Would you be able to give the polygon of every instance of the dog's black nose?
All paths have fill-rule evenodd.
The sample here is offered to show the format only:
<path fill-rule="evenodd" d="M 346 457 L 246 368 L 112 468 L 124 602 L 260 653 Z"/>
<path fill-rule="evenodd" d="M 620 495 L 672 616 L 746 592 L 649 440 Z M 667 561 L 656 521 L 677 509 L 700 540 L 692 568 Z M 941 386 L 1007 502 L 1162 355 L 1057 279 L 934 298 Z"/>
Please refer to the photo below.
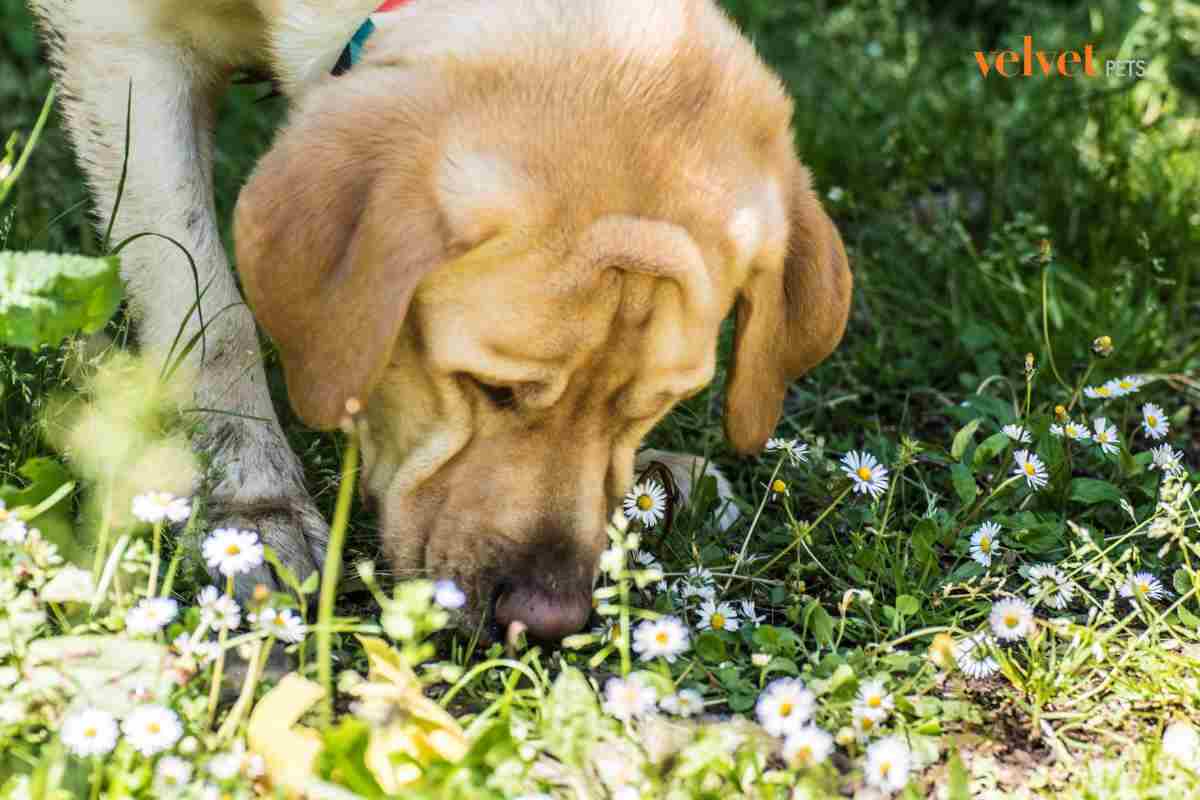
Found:
<path fill-rule="evenodd" d="M 506 632 L 513 623 L 524 623 L 531 638 L 543 641 L 557 641 L 580 630 L 586 625 L 592 609 L 589 594 L 580 592 L 575 592 L 564 594 L 548 592 L 532 583 L 516 584 L 501 592 L 496 599 L 493 618 L 501 630 Z"/>

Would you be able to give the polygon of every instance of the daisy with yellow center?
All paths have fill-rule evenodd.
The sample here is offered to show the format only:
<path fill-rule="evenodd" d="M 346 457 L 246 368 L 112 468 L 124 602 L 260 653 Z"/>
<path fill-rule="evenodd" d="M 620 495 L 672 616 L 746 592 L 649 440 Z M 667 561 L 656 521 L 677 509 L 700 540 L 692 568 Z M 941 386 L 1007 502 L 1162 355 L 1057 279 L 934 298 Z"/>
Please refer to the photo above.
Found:
<path fill-rule="evenodd" d="M 807 462 L 808 445 L 794 439 L 772 438 L 767 441 L 765 448 L 766 452 L 780 452 L 785 453 L 788 459 L 794 467 Z"/>
<path fill-rule="evenodd" d="M 72 753 L 82 758 L 104 755 L 112 751 L 116 744 L 119 734 L 116 720 L 110 713 L 97 709 L 86 709 L 72 714 L 63 722 L 61 736 L 63 744 Z"/>
<path fill-rule="evenodd" d="M 868 784 L 886 793 L 898 792 L 907 785 L 912 764 L 911 753 L 903 741 L 896 737 L 889 737 L 875 742 L 868 748 L 866 757 L 865 778 Z"/>
<path fill-rule="evenodd" d="M 728 631 L 732 632 L 738 630 L 739 626 L 738 614 L 736 608 L 732 603 L 724 602 L 719 603 L 711 598 L 701 603 L 698 610 L 699 620 L 697 627 L 702 630 L 707 629 Z"/>
<path fill-rule="evenodd" d="M 1014 453 L 1014 458 L 1016 465 L 1013 474 L 1024 478 L 1029 488 L 1036 490 L 1045 487 L 1048 482 L 1048 476 L 1044 464 L 1037 455 L 1026 450 L 1019 450 Z"/>
<path fill-rule="evenodd" d="M 887 712 L 881 708 L 873 708 L 858 702 L 852 709 L 852 724 L 856 738 L 860 741 L 864 741 L 876 734 L 881 724 L 887 716 Z"/>
<path fill-rule="evenodd" d="M 1029 593 L 1035 602 L 1039 602 L 1052 609 L 1061 610 L 1067 607 L 1073 596 L 1075 589 L 1074 585 L 1058 568 L 1048 564 L 1040 564 L 1030 567 L 1027 574 L 1031 583 Z"/>
<path fill-rule="evenodd" d="M 872 680 L 861 684 L 857 700 L 860 705 L 872 710 L 886 713 L 891 711 L 894 707 L 893 697 L 886 691 L 883 680 Z"/>
<path fill-rule="evenodd" d="M 809 724 L 789 735 L 785 740 L 782 750 L 783 759 L 793 768 L 810 768 L 825 762 L 833 749 L 834 739 L 830 734 L 814 725 Z"/>
<path fill-rule="evenodd" d="M 1120 439 L 1116 428 L 1108 422 L 1106 418 L 1100 417 L 1093 420 L 1094 433 L 1093 439 L 1105 454 L 1114 454 L 1118 452 L 1118 447 Z"/>
<path fill-rule="evenodd" d="M 173 747 L 183 735 L 183 728 L 178 716 L 168 708 L 156 705 L 138 707 L 128 715 L 122 725 L 123 732 L 131 745 L 145 756 L 150 757 Z"/>
<path fill-rule="evenodd" d="M 1119 589 L 1120 596 L 1127 599 L 1138 598 L 1148 600 L 1156 600 L 1164 598 L 1167 593 L 1161 581 L 1150 572 L 1139 572 L 1130 577 Z"/>
<path fill-rule="evenodd" d="M 878 499 L 888 487 L 888 470 L 870 453 L 851 451 L 845 455 L 841 461 L 843 472 L 852 479 L 854 492 L 862 494 L 870 494 L 873 499 Z"/>
<path fill-rule="evenodd" d="M 1001 530 L 999 525 L 993 522 L 986 522 L 972 536 L 970 542 L 970 553 L 973 560 L 986 567 L 990 566 L 994 555 L 999 551 L 998 540 Z"/>
<path fill-rule="evenodd" d="M 214 531 L 203 543 L 203 553 L 209 568 L 220 571 L 223 575 L 231 576 L 245 573 L 263 564 L 264 551 L 257 532 L 227 528 L 222 528 Z"/>
<path fill-rule="evenodd" d="M 786 736 L 801 730 L 812 717 L 815 707 L 816 696 L 797 679 L 785 678 L 771 682 L 759 697 L 756 703 L 756 716 L 760 724 L 769 734 L 777 736 Z"/>
<path fill-rule="evenodd" d="M 1153 403 L 1147 403 L 1143 405 L 1142 412 L 1143 417 L 1142 426 L 1147 435 L 1156 440 L 1165 437 L 1169 430 L 1169 424 L 1162 409 Z"/>
<path fill-rule="evenodd" d="M 1051 424 L 1050 429 L 1051 433 L 1057 437 L 1075 441 L 1085 441 L 1090 439 L 1090 433 L 1085 426 L 1073 421 L 1068 421 L 1061 425 L 1057 424 Z"/>
<path fill-rule="evenodd" d="M 665 489 L 657 482 L 650 479 L 634 486 L 623 500 L 623 512 L 628 519 L 638 521 L 645 527 L 654 527 L 665 515 L 667 497 Z"/>
<path fill-rule="evenodd" d="M 1111 399 L 1114 395 L 1113 386 L 1107 383 L 1100 386 L 1091 386 L 1083 388 L 1085 396 L 1091 399 L 1103 399 L 1101 400 Z"/>
<path fill-rule="evenodd" d="M 648 661 L 661 656 L 669 663 L 673 663 L 677 657 L 686 652 L 689 646 L 689 634 L 687 629 L 679 618 L 672 616 L 666 616 L 656 620 L 648 620 L 641 623 L 633 632 L 633 650 L 644 660 Z"/>
<path fill-rule="evenodd" d="M 1033 609 L 1028 603 L 1018 598 L 1005 598 L 994 603 L 989 617 L 989 622 L 996 637 L 1003 641 L 1014 641 L 1026 638 L 1032 630 L 1034 625 Z"/>

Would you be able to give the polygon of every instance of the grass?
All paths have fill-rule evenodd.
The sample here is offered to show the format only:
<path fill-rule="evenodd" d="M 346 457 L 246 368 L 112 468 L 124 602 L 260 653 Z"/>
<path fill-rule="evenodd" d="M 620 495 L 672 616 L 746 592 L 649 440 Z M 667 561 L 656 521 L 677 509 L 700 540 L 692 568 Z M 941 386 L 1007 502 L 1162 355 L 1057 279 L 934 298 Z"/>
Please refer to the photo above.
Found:
<path fill-rule="evenodd" d="M 349 516 L 348 571 L 357 588 L 324 613 L 299 649 L 311 678 L 340 676 L 333 723 L 309 722 L 324 751 L 317 764 L 326 781 L 362 795 L 395 794 L 404 777 L 420 776 L 405 796 L 511 796 L 540 789 L 602 797 L 634 783 L 648 796 L 823 796 L 860 789 L 872 763 L 859 693 L 879 679 L 895 707 L 875 725 L 902 741 L 914 764 L 909 798 L 940 788 L 949 797 L 1184 797 L 1200 793 L 1200 754 L 1162 741 L 1168 722 L 1200 723 L 1200 608 L 1196 595 L 1198 500 L 1185 495 L 1197 476 L 1200 325 L 1197 212 L 1200 2 L 983 2 L 969 15 L 926 1 L 781 3 L 731 0 L 726 5 L 797 96 L 797 144 L 849 246 L 858 284 L 847 340 L 831 359 L 792 388 L 778 434 L 808 445 L 804 464 L 773 452 L 749 461 L 732 457 L 720 435 L 721 374 L 711 389 L 684 404 L 650 435 L 649 446 L 706 454 L 732 478 L 743 519 L 727 532 L 713 525 L 711 494 L 680 510 L 671 528 L 613 530 L 614 549 L 626 554 L 599 585 L 602 626 L 553 656 L 535 649 L 481 651 L 446 625 L 428 584 L 377 585 L 373 570 L 349 567 L 374 553 L 372 520 L 357 508 Z M 33 627 L 17 625 L 59 569 L 32 545 L 0 546 L 0 623 L 22 643 L 10 654 L 0 644 L 0 678 L 29 642 L 85 631 L 131 646 L 126 616 L 156 558 L 148 527 L 114 530 L 113 581 L 94 615 L 66 600 Z M 78 343 L 57 349 L 0 352 L 0 480 L 9 508 L 37 506 L 68 479 L 81 480 L 94 498 L 116 490 L 62 469 L 37 420 L 83 359 Z M 155 696 L 177 714 L 193 744 L 173 750 L 229 793 L 252 791 L 256 766 L 244 759 L 222 780 L 208 767 L 247 740 L 277 784 L 286 774 L 269 742 L 304 746 L 253 708 L 306 709 L 303 687 L 269 691 L 249 669 L 243 704 L 214 729 L 206 715 L 212 674 L 197 662 L 186 682 Z M 61 727 L 65 698 L 25 695 L 20 724 L 0 722 L 0 787 L 7 771 L 78 792 L 102 786 L 109 796 L 151 796 L 158 760 L 139 755 L 126 735 L 106 766 L 66 756 L 47 732 Z M 0 246 L 96 254 L 101 246 L 87 223 L 82 182 L 55 118 L 0 217 Z M 1149 73 L 1140 80 L 981 79 L 972 51 L 1016 46 L 1027 32 L 1046 50 L 1095 44 L 1099 58 L 1145 58 Z M 837 742 L 833 759 L 811 770 L 778 758 L 779 741 L 731 720 L 752 717 L 766 687 L 778 678 L 797 678 L 815 694 L 814 721 Z M 31 131 L 49 83 L 22 4 L 0 0 L 0 131 Z M 223 219 L 282 110 L 245 87 L 231 94 L 219 138 L 218 207 Z M 664 716 L 622 722 L 601 708 L 608 679 L 632 673 L 663 696 L 688 687 L 704 697 L 706 724 Z M 307 432 L 289 416 L 285 422 L 319 502 L 331 517 L 343 481 L 344 442 Z M 193 548 L 184 554 L 173 589 L 182 611 L 165 632 L 136 639 L 146 646 L 200 633 L 194 592 L 207 581 Z M 676 659 L 641 660 L 630 648 L 636 627 L 657 616 L 677 617 L 690 627 L 689 649 Z M 1004 598 L 1023 598 L 1036 612 L 1027 635 L 966 652 Z M 1148 401 L 1166 411 L 1169 445 L 1183 453 L 1184 478 L 1170 481 L 1152 463 L 1142 408 Z M 707 612 L 680 584 L 697 568 L 742 621 L 737 631 L 699 627 Z M 1116 453 L 1054 436 L 1058 405 L 1074 421 L 1109 420 L 1120 436 Z M 872 453 L 890 472 L 880 497 L 854 492 L 840 459 L 851 450 Z M 88 530 L 62 501 L 34 520 L 68 555 Z M 1032 449 L 1047 465 L 1047 486 L 1035 490 L 1013 475 L 1015 450 Z M 1137 393 L 1109 401 L 1089 398 L 1081 390 L 1128 374 L 1147 378 Z M 999 549 L 986 567 L 971 557 L 971 538 L 985 521 L 999 525 Z M 1137 573 L 1152 573 L 1166 594 L 1127 599 L 1120 590 Z M 262 604 L 316 607 L 316 586 L 297 587 Z M 1062 608 L 1035 570 L 1051 564 L 1072 593 Z M 232 635 L 261 656 L 269 630 Z M 401 755 L 385 767 L 367 755 L 383 741 Z M 1021 423 L 1032 441 L 1018 445 L 1000 430 Z M 763 620 L 750 624 L 738 604 L 749 599 Z M 207 534 L 199 511 L 184 542 Z M 362 648 L 351 632 L 391 642 Z M 1095 352 L 1100 336 L 1112 337 L 1112 354 Z M 32 472 L 17 473 L 32 458 L 49 457 Z M 146 417 L 174 419 L 175 405 Z"/>

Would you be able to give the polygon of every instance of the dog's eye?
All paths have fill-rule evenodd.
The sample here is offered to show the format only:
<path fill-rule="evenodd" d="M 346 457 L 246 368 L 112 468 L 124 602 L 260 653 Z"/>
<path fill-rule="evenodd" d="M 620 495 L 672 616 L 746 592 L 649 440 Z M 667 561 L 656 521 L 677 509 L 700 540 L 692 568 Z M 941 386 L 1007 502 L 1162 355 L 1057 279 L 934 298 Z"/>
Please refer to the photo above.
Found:
<path fill-rule="evenodd" d="M 492 385 L 471 376 L 471 381 L 496 408 L 513 408 L 517 402 L 514 391 L 511 387 Z"/>

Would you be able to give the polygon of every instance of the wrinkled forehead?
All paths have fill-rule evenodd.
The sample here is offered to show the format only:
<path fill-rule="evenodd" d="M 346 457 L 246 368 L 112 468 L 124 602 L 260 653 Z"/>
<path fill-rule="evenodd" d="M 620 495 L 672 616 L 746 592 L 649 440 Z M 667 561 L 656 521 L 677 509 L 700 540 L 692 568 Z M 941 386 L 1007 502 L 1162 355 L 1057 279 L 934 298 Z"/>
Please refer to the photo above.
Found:
<path fill-rule="evenodd" d="M 419 288 L 409 314 L 430 365 L 440 371 L 477 371 L 483 368 L 500 379 L 545 380 L 562 371 L 595 366 L 615 377 L 651 371 L 693 371 L 706 365 L 727 303 L 700 265 L 676 262 L 677 269 L 687 275 L 667 276 L 638 271 L 637 254 L 612 253 L 546 242 L 534 243 L 513 237 L 484 245 L 465 257 L 432 272 Z"/>

